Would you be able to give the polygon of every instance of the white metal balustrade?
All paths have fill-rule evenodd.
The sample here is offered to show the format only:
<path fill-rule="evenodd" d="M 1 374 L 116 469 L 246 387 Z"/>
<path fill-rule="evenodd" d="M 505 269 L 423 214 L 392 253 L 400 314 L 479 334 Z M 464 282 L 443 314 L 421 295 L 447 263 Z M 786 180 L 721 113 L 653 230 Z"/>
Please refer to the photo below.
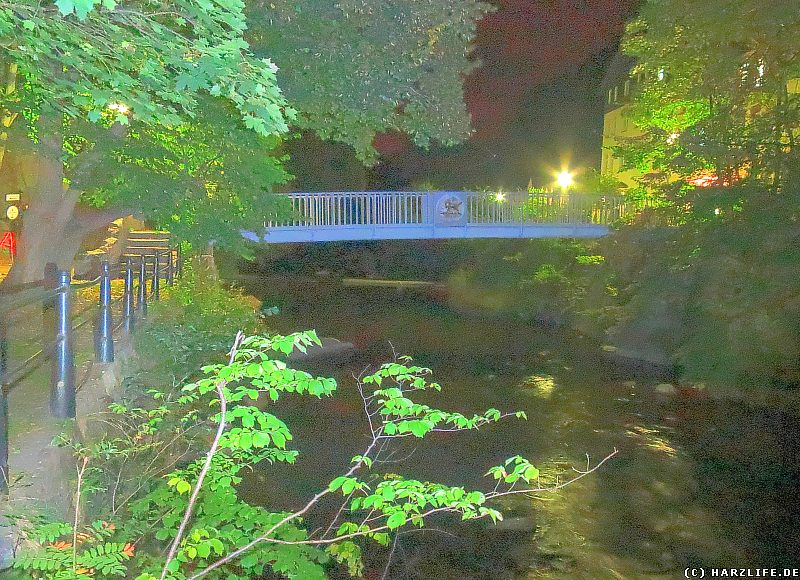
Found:
<path fill-rule="evenodd" d="M 603 196 L 569 193 L 488 192 L 435 191 L 431 192 L 347 192 L 291 193 L 286 195 L 286 210 L 279 215 L 266 218 L 264 235 L 246 234 L 249 238 L 268 243 L 384 239 L 488 238 L 577 237 L 598 237 L 608 233 L 608 226 L 632 209 L 622 196 Z"/>

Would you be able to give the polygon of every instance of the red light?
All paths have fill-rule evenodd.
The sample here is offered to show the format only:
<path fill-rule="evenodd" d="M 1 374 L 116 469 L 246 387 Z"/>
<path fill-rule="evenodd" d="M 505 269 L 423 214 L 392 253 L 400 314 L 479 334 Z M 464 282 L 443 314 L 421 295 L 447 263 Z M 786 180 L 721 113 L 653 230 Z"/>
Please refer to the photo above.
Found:
<path fill-rule="evenodd" d="M 717 180 L 716 175 L 712 174 L 705 174 L 695 177 L 688 180 L 688 184 L 689 183 L 696 186 L 705 188 L 710 187 L 716 184 Z"/>
<path fill-rule="evenodd" d="M 4 232 L 0 238 L 0 249 L 6 249 L 9 253 L 11 257 L 16 257 L 16 243 L 15 234 L 12 232 Z"/>

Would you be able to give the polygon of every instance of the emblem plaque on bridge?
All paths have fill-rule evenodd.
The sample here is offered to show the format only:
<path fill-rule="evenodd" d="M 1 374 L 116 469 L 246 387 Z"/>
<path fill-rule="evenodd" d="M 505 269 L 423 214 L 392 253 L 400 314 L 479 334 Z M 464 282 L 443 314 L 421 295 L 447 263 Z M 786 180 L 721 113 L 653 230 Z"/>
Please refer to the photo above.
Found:
<path fill-rule="evenodd" d="M 443 192 L 436 201 L 435 221 L 437 225 L 460 225 L 466 222 L 466 211 L 464 198 L 458 194 L 453 192 Z"/>

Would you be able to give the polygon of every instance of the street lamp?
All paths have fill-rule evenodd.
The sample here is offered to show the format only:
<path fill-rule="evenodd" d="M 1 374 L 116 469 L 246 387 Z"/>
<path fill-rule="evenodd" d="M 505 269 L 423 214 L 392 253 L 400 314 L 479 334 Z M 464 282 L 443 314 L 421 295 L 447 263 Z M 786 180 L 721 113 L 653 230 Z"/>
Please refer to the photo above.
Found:
<path fill-rule="evenodd" d="M 562 170 L 557 176 L 556 181 L 558 185 L 562 190 L 566 190 L 572 186 L 574 182 L 574 177 L 572 173 L 566 170 Z"/>

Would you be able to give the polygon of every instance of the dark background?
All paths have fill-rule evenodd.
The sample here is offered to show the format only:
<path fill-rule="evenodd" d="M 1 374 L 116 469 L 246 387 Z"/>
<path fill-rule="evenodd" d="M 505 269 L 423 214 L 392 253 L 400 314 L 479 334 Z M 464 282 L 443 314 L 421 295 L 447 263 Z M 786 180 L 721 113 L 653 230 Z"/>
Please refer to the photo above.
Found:
<path fill-rule="evenodd" d="M 496 0 L 497 11 L 479 21 L 474 56 L 484 63 L 465 80 L 465 96 L 475 132 L 471 139 L 457 147 L 422 150 L 412 145 L 403 134 L 380 134 L 374 143 L 382 155 L 381 162 L 371 169 L 362 168 L 347 147 L 321 142 L 310 135 L 289 144 L 290 169 L 297 178 L 291 188 L 295 190 L 379 189 L 500 187 L 511 188 L 551 184 L 553 173 L 563 168 L 600 168 L 603 102 L 600 86 L 606 66 L 616 51 L 626 20 L 632 16 L 638 0 Z"/>

